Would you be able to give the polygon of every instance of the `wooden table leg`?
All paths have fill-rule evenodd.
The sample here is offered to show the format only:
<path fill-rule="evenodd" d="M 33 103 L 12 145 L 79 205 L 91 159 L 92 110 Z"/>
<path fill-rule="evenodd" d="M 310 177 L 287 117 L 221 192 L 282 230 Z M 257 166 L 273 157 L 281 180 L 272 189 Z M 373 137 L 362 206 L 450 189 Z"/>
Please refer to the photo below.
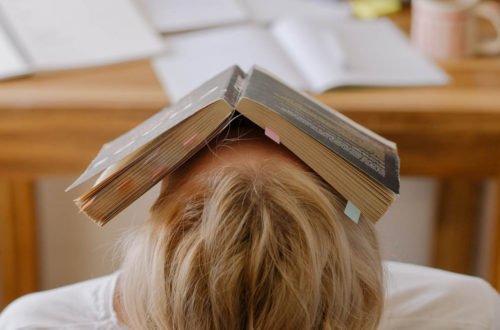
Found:
<path fill-rule="evenodd" d="M 476 238 L 479 225 L 479 211 L 481 199 L 481 187 L 480 183 L 463 180 L 448 180 L 441 183 L 435 234 L 433 240 L 433 266 L 439 268 L 455 272 L 470 274 L 474 274 L 474 259 L 477 246 Z"/>
<path fill-rule="evenodd" d="M 36 230 L 33 181 L 29 180 L 10 180 L 0 179 L 0 300 L 0 310 L 17 297 L 37 290 L 37 266 Z"/>
<path fill-rule="evenodd" d="M 500 292 L 500 176 L 495 180 L 493 196 L 494 194 L 494 202 L 495 212 L 493 216 L 494 223 L 493 226 L 491 252 L 490 269 L 489 280 L 492 285 Z"/>

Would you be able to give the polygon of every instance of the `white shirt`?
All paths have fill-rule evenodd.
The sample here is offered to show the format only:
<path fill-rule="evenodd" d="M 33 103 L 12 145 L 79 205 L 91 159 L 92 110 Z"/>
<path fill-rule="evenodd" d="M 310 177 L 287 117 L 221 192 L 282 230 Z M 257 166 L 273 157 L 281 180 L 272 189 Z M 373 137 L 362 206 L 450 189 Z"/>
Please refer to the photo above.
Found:
<path fill-rule="evenodd" d="M 479 278 L 452 273 L 425 267 L 385 261 L 386 285 L 386 294 L 385 309 L 379 329 L 422 330 L 500 329 L 500 296 L 488 283 Z M 81 330 L 85 329 L 112 330 L 120 329 L 112 302 L 118 273 L 108 276 L 22 297 L 10 304 L 0 315 L 0 330 L 31 330 L 60 329 Z"/>

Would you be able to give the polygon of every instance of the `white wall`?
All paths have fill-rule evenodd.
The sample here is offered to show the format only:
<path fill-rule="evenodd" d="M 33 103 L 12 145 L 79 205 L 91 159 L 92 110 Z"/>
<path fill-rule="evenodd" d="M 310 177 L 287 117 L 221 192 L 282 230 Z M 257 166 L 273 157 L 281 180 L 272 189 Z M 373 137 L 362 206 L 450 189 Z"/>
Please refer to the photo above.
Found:
<path fill-rule="evenodd" d="M 114 257 L 117 238 L 135 225 L 147 218 L 147 211 L 158 193 L 156 187 L 104 227 L 100 227 L 96 225 L 84 215 L 79 213 L 73 201 L 79 194 L 86 190 L 89 186 L 67 193 L 63 192 L 74 178 L 53 178 L 40 180 L 37 185 L 37 196 L 40 273 L 40 289 L 51 288 L 109 273 L 116 269 L 118 262 Z"/>
<path fill-rule="evenodd" d="M 113 259 L 113 247 L 117 237 L 147 217 L 147 211 L 158 191 L 154 189 L 103 228 L 98 227 L 79 212 L 71 200 L 78 196 L 78 192 L 64 193 L 64 189 L 70 184 L 73 177 L 64 178 L 49 178 L 40 180 L 37 186 L 39 231 L 39 250 L 41 274 L 41 289 L 51 288 L 112 272 L 117 266 Z M 401 194 L 388 213 L 377 223 L 384 256 L 389 259 L 427 265 L 430 261 L 430 255 L 436 184 L 431 179 L 404 178 L 402 181 Z M 83 187 L 79 192 L 85 191 Z"/>
<path fill-rule="evenodd" d="M 437 183 L 435 180 L 423 178 L 404 178 L 401 183 L 400 196 L 382 219 L 377 223 L 377 227 L 382 248 L 382 253 L 385 259 L 400 261 L 424 265 L 431 265 L 432 242 L 437 195 Z"/>

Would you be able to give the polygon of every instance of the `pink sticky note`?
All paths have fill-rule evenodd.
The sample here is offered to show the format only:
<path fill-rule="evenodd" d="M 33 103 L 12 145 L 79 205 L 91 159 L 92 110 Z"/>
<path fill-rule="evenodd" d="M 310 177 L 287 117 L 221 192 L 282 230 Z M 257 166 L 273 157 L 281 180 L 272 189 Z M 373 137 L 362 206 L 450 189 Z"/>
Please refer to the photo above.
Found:
<path fill-rule="evenodd" d="M 279 144 L 280 144 L 280 138 L 278 134 L 269 128 L 267 126 L 265 129 L 265 135 L 275 142 Z"/>
<path fill-rule="evenodd" d="M 193 135 L 185 141 L 184 140 L 183 146 L 187 146 L 191 144 L 193 141 L 194 143 L 196 136 L 197 138 L 197 133 L 196 133 Z"/>

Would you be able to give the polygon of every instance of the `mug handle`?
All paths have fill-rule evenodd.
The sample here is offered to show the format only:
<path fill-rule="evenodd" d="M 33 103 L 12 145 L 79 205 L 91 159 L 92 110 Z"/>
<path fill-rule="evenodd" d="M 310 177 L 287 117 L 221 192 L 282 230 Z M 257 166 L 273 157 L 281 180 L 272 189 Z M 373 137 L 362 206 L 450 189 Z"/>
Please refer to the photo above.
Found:
<path fill-rule="evenodd" d="M 479 43 L 476 47 L 476 52 L 483 55 L 495 55 L 500 53 L 500 4 L 496 2 L 492 1 L 488 1 L 479 4 L 475 9 L 475 14 L 479 17 L 487 20 L 491 22 L 496 31 L 497 35 L 495 39 L 491 40 L 486 40 Z"/>

